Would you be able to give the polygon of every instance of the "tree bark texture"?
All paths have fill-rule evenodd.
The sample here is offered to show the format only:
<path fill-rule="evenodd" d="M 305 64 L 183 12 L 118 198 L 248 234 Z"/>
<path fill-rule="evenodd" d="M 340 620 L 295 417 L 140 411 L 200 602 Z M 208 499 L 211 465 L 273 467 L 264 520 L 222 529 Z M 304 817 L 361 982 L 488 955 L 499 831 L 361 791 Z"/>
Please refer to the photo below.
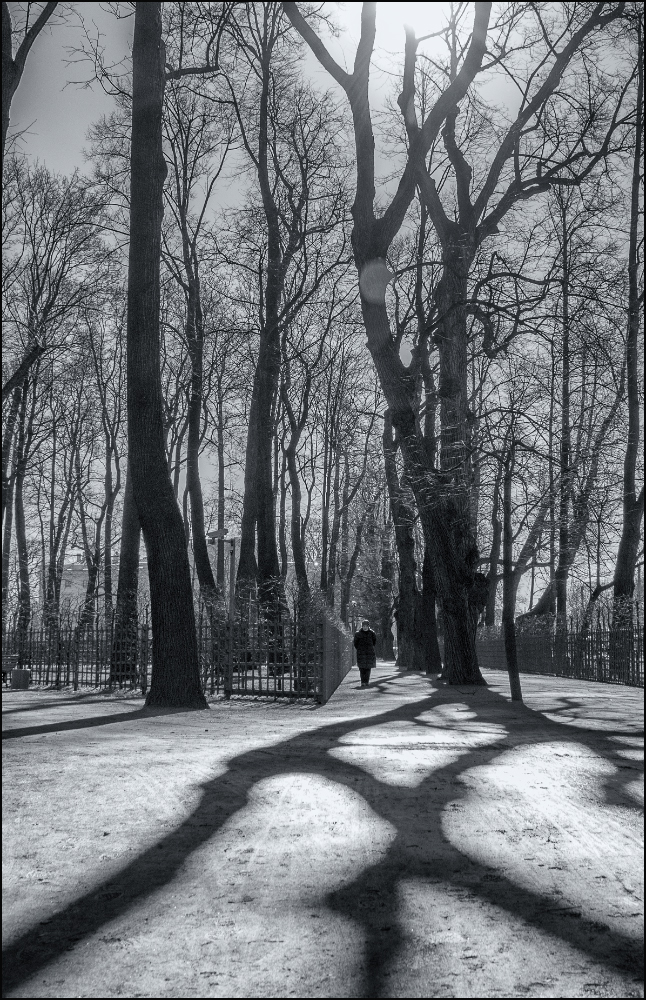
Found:
<path fill-rule="evenodd" d="M 425 669 L 427 673 L 439 673 L 443 670 L 438 638 L 436 603 L 437 594 L 433 577 L 431 557 L 425 545 L 422 574 L 422 592 L 418 599 L 419 613 L 421 620 L 421 629 L 424 646 L 424 653 Z"/>
<path fill-rule="evenodd" d="M 206 703 L 201 686 L 189 562 L 183 524 L 169 476 L 165 446 L 160 361 L 159 294 L 163 191 L 166 169 L 162 148 L 162 124 L 165 60 L 160 3 L 138 2 L 135 9 L 131 157 L 130 222 L 127 331 L 128 421 L 129 464 L 132 476 L 133 492 L 148 557 L 152 626 L 152 680 L 146 704 L 160 706 L 204 707 Z"/>

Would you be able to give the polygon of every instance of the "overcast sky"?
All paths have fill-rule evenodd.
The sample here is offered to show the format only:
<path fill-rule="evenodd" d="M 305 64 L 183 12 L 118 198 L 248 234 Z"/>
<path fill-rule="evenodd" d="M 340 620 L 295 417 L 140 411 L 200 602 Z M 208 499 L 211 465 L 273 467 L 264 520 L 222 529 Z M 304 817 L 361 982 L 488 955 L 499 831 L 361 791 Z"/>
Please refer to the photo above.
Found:
<path fill-rule="evenodd" d="M 41 34 L 30 53 L 24 75 L 11 107 L 11 132 L 27 130 L 21 140 L 21 149 L 31 157 L 45 162 L 50 169 L 67 173 L 84 166 L 82 151 L 85 145 L 88 128 L 100 115 L 111 111 L 112 101 L 97 84 L 84 88 L 70 81 L 88 80 L 91 75 L 91 66 L 87 63 L 70 64 L 71 50 L 83 44 L 83 31 L 73 15 L 68 24 L 56 25 Z M 403 53 L 404 23 L 412 24 L 419 35 L 435 31 L 440 27 L 445 3 L 385 3 L 378 3 L 376 63 L 386 66 L 391 63 L 391 54 Z M 83 18 L 89 33 L 101 32 L 109 60 L 117 60 L 127 56 L 132 36 L 134 18 L 119 20 L 98 2 L 73 3 L 74 10 Z M 337 59 L 351 68 L 360 28 L 361 3 L 331 4 L 342 30 L 341 38 L 329 40 L 329 46 Z M 391 88 L 391 77 L 373 72 L 373 101 L 378 106 Z M 306 69 L 326 87 L 336 86 L 307 51 Z"/>

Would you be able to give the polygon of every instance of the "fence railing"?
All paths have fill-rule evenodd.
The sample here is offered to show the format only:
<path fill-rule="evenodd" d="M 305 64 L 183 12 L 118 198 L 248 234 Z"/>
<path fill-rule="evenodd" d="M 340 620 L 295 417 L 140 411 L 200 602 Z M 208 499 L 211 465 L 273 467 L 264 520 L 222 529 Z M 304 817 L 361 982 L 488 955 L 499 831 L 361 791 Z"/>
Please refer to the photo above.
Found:
<path fill-rule="evenodd" d="M 329 619 L 321 607 L 314 605 L 291 615 L 285 607 L 267 609 L 251 606 L 231 620 L 201 611 L 196 622 L 201 675 L 204 693 L 214 694 L 315 699 L 324 705 L 351 667 L 351 642 L 348 633 L 337 623 Z M 126 688 L 146 693 L 150 685 L 152 665 L 152 634 L 147 616 L 126 639 L 114 626 L 46 627 L 7 631 L 2 641 L 3 679 L 8 680 L 12 667 L 30 671 L 31 684 L 41 686 L 104 689 Z"/>
<path fill-rule="evenodd" d="M 594 628 L 587 632 L 525 633 L 517 633 L 518 664 L 521 672 L 567 677 L 577 679 L 644 687 L 644 660 L 643 627 L 637 626 L 627 629 L 604 629 Z M 477 636 L 476 645 L 480 667 L 492 669 L 506 669 L 504 639 L 497 629 L 496 632 Z"/>

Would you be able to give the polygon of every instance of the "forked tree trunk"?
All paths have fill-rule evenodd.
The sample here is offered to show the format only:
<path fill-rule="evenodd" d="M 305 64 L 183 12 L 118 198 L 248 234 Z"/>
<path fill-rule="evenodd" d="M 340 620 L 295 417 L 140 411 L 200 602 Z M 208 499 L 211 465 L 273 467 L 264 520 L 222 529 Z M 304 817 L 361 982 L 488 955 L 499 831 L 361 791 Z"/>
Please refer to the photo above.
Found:
<path fill-rule="evenodd" d="M 467 581 L 474 580 L 477 552 L 470 539 L 468 512 L 468 488 L 466 492 L 466 508 L 456 501 L 447 476 L 430 469 L 425 444 L 417 432 L 414 406 L 415 392 L 414 379 L 403 366 L 391 336 L 385 301 L 368 302 L 362 293 L 362 308 L 368 343 L 386 399 L 401 450 L 407 475 L 418 509 L 438 596 L 442 604 L 445 645 L 444 677 L 450 684 L 484 684 L 477 661 L 470 594 L 472 587 Z"/>
<path fill-rule="evenodd" d="M 45 4 L 29 29 L 25 32 L 21 43 L 14 57 L 12 47 L 12 23 L 8 4 L 3 1 L 2 6 L 2 143 L 1 152 L 3 165 L 6 141 L 10 119 L 10 111 L 12 100 L 21 79 L 28 54 L 32 44 L 54 12 L 58 4 L 54 2 L 49 2 Z"/>
<path fill-rule="evenodd" d="M 128 422 L 129 465 L 132 476 L 133 493 L 147 551 L 152 616 L 152 680 L 146 704 L 158 706 L 204 707 L 206 703 L 201 687 L 189 561 L 181 514 L 178 508 L 168 470 L 164 436 L 162 384 L 160 374 L 160 338 L 159 317 L 161 230 L 163 215 L 163 191 L 166 169 L 162 148 L 162 124 L 165 60 L 165 49 L 162 39 L 161 3 L 136 2 L 134 27 L 130 204 L 130 233 L 127 330 Z"/>

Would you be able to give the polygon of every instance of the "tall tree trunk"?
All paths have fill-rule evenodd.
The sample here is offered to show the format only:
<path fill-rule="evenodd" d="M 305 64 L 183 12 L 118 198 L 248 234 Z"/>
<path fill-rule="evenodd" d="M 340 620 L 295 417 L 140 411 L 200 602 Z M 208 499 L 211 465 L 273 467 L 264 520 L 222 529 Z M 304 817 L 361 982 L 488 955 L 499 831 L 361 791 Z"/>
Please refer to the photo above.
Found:
<path fill-rule="evenodd" d="M 398 646 L 397 665 L 407 670 L 425 669 L 424 655 L 420 640 L 418 601 L 419 595 L 416 576 L 414 525 L 414 511 L 405 497 L 403 486 L 399 479 L 396 466 L 397 443 L 393 438 L 392 417 L 388 409 L 384 416 L 383 446 L 385 470 L 395 534 L 396 546 L 398 555 L 399 581 L 397 603 L 397 642 Z"/>
<path fill-rule="evenodd" d="M 273 477 L 273 450 L 277 398 L 281 360 L 279 316 L 285 278 L 279 218 L 270 171 L 271 150 L 269 137 L 270 103 L 273 69 L 271 64 L 272 52 L 277 39 L 275 28 L 265 21 L 260 63 L 261 73 L 258 144 L 256 164 L 263 209 L 267 226 L 267 268 L 263 295 L 264 309 L 257 364 L 254 375 L 247 441 L 241 546 L 237 580 L 239 586 L 245 586 L 257 575 L 262 600 L 272 601 L 282 595 L 276 533 L 276 510 Z M 257 568 L 254 556 L 254 528 L 257 536 Z M 267 6 L 264 15 L 272 15 Z"/>
<path fill-rule="evenodd" d="M 555 576 L 556 604 L 557 621 L 561 629 L 565 628 L 567 621 L 567 584 L 571 564 L 570 539 L 571 461 L 570 373 L 570 331 L 569 288 L 570 277 L 569 270 L 569 238 L 566 200 L 559 199 L 561 212 L 562 292 L 562 346 L 561 417 L 559 457 L 559 508 L 558 531 L 558 558 Z"/>
<path fill-rule="evenodd" d="M 495 624 L 495 615 L 502 533 L 503 528 L 500 516 L 500 498 L 499 494 L 502 476 L 502 464 L 499 464 L 494 484 L 491 522 L 492 526 L 492 541 L 489 559 L 489 590 L 485 614 L 485 626 L 492 628 Z"/>
<path fill-rule="evenodd" d="M 162 147 L 162 124 L 165 60 L 165 47 L 162 40 L 161 3 L 136 2 L 134 28 L 130 208 L 130 233 L 127 328 L 128 426 L 129 461 L 134 497 L 148 555 L 152 626 L 152 678 L 147 705 L 182 707 L 203 707 L 206 703 L 201 687 L 190 569 L 182 519 L 169 477 L 165 447 L 160 359 L 159 294 L 163 188 L 166 170 Z"/>
<path fill-rule="evenodd" d="M 46 3 L 30 28 L 26 31 L 14 59 L 12 43 L 12 23 L 8 4 L 3 2 L 2 7 L 2 161 L 3 168 L 6 141 L 10 119 L 10 110 L 13 97 L 20 82 L 29 51 L 34 41 L 54 12 L 58 5 L 55 1 Z"/>
<path fill-rule="evenodd" d="M 220 534 L 217 545 L 217 557 L 216 582 L 219 593 L 224 595 L 225 577 L 225 544 L 223 536 L 225 525 L 225 454 L 223 400 L 220 386 L 218 386 L 217 417 L 217 444 L 218 482 L 217 527 Z"/>
<path fill-rule="evenodd" d="M 330 394 L 328 385 L 328 397 L 326 409 L 326 417 L 324 430 L 322 500 L 321 523 L 321 559 L 320 588 L 323 593 L 327 592 L 328 555 L 329 543 L 329 514 L 331 495 L 331 477 L 332 463 L 331 458 L 333 449 L 332 442 L 332 434 L 328 422 L 330 407 Z"/>
<path fill-rule="evenodd" d="M 282 448 L 281 461 L 281 466 L 279 478 L 279 528 L 278 533 L 279 539 L 280 561 L 280 572 L 283 581 L 287 578 L 288 564 L 286 512 L 287 488 L 287 461 L 284 448 Z M 300 536 L 300 525 L 299 527 L 299 538 Z"/>
<path fill-rule="evenodd" d="M 3 507 L 4 523 L 2 547 L 2 628 L 4 636 L 6 628 L 6 613 L 8 605 L 11 543 L 13 525 L 15 488 L 21 449 L 20 441 L 24 441 L 24 430 L 26 411 L 27 379 L 14 392 L 8 423 L 11 428 L 11 436 L 6 427 L 3 437 Z M 16 438 L 11 471 L 7 476 L 13 439 Z M 18 428 L 16 429 L 16 418 L 18 418 Z"/>
<path fill-rule="evenodd" d="M 205 529 L 203 496 L 199 468 L 199 458 L 203 395 L 203 329 L 199 285 L 194 266 L 189 277 L 187 315 L 187 336 L 191 361 L 191 389 L 189 405 L 187 450 L 186 461 L 186 485 L 190 501 L 192 539 L 194 562 L 202 596 L 211 610 L 219 594 L 218 593 L 209 557 Z"/>
<path fill-rule="evenodd" d="M 636 14 L 636 25 L 638 41 L 638 82 L 636 108 L 636 128 L 631 190 L 631 204 L 628 265 L 628 311 L 626 361 L 628 416 L 628 429 L 623 471 L 623 521 L 613 580 L 614 622 L 618 627 L 632 623 L 631 603 L 634 590 L 634 578 L 644 510 L 644 486 L 638 496 L 636 490 L 636 469 L 639 452 L 640 431 L 639 353 L 640 302 L 638 249 L 640 216 L 640 198 L 643 144 L 643 45 L 642 24 Z"/>
<path fill-rule="evenodd" d="M 341 580 L 340 603 L 340 617 L 342 622 L 347 626 L 349 621 L 349 612 L 352 582 L 355 573 L 358 560 L 361 552 L 362 538 L 366 515 L 356 524 L 355 543 L 352 552 L 347 560 Z M 382 648 L 381 655 L 384 656 L 383 645 L 383 628 L 381 628 Z M 392 645 L 392 633 L 391 635 L 391 647 Z M 382 573 L 383 571 L 383 561 L 382 563 Z M 383 574 L 380 579 L 383 580 Z"/>
<path fill-rule="evenodd" d="M 514 463 L 514 444 L 511 443 L 509 452 L 505 460 L 503 482 L 503 605 L 502 618 L 505 649 L 512 701 L 522 701 L 522 692 L 519 674 L 515 622 L 516 584 L 514 575 L 513 556 L 512 493 Z"/>
<path fill-rule="evenodd" d="M 379 614 L 378 655 L 382 658 L 390 661 L 395 660 L 394 645 L 394 639 L 392 630 L 393 618 L 393 597 L 395 570 L 391 542 L 392 513 L 384 528 L 382 534 L 381 559 L 380 565 Z"/>
<path fill-rule="evenodd" d="M 113 607 L 112 556 L 112 525 L 114 506 L 116 495 L 113 484 L 112 465 L 112 458 L 113 452 L 111 436 L 106 433 L 105 440 L 106 463 L 105 467 L 104 490 L 106 509 L 104 528 L 104 613 L 106 626 L 111 622 Z"/>
<path fill-rule="evenodd" d="M 423 636 L 425 669 L 427 673 L 439 673 L 443 670 L 438 638 L 436 607 L 436 590 L 433 577 L 431 557 L 425 545 L 422 574 L 422 592 L 419 598 L 422 636 Z"/>
<path fill-rule="evenodd" d="M 6 630 L 6 615 L 8 607 L 10 565 L 11 540 L 12 534 L 14 505 L 13 501 L 16 475 L 16 463 L 14 459 L 12 471 L 8 478 L 6 489 L 7 496 L 6 501 L 5 517 L 3 529 L 2 556 L 2 623 L 3 635 Z"/>
<path fill-rule="evenodd" d="M 305 604 L 310 594 L 302 532 L 301 499 L 301 488 L 296 459 L 296 452 L 297 442 L 292 435 L 286 454 L 291 496 L 291 542 L 295 573 L 299 592 L 299 599 Z"/>
<path fill-rule="evenodd" d="M 107 507 L 107 497 L 105 497 L 96 522 L 93 543 L 89 541 L 84 497 L 82 487 L 82 473 L 80 459 L 80 448 L 77 444 L 75 456 L 76 480 L 76 487 L 83 547 L 86 561 L 87 573 L 87 581 L 86 592 L 76 631 L 77 638 L 85 628 L 94 624 L 96 607 L 96 599 L 98 587 L 99 570 L 101 562 L 101 542 L 103 523 Z"/>
<path fill-rule="evenodd" d="M 337 556 L 341 525 L 342 505 L 340 494 L 340 441 L 338 441 L 334 457 L 334 476 L 333 497 L 334 507 L 330 537 L 328 555 L 327 582 L 326 599 L 329 607 L 334 607 L 335 601 L 335 586 L 337 571 Z"/>
<path fill-rule="evenodd" d="M 132 477 L 128 463 L 125 483 L 115 616 L 111 662 L 111 682 L 120 683 L 127 678 L 132 680 L 136 673 L 138 658 L 138 585 L 141 530 L 132 488 Z"/>
<path fill-rule="evenodd" d="M 468 488 L 465 493 L 466 507 L 455 502 L 452 489 L 447 489 L 447 476 L 429 468 L 425 444 L 417 434 L 414 405 L 415 381 L 402 365 L 391 336 L 385 301 L 368 301 L 362 294 L 362 308 L 369 346 L 392 417 L 392 421 L 403 456 L 407 477 L 414 495 L 431 561 L 438 596 L 442 604 L 445 644 L 445 664 L 443 674 L 449 684 L 485 684 L 478 668 L 470 598 L 477 562 L 477 548 L 469 542 Z"/>
<path fill-rule="evenodd" d="M 28 394 L 28 379 L 25 379 L 23 387 L 23 402 L 21 409 L 16 456 L 15 507 L 16 540 L 19 572 L 18 615 L 17 621 L 18 629 L 24 642 L 31 618 L 31 596 L 28 547 L 24 501 L 24 485 L 33 436 L 33 427 L 37 401 L 36 380 L 33 380 L 30 411 L 26 416 L 26 401 Z"/>
<path fill-rule="evenodd" d="M 478 667 L 474 636 L 471 642 L 467 636 L 471 614 L 463 611 L 469 607 L 470 593 L 474 585 L 478 551 L 471 523 L 471 466 L 468 447 L 470 417 L 467 392 L 468 352 L 467 306 L 469 269 L 474 259 L 475 242 L 471 234 L 455 224 L 443 240 L 443 271 L 435 292 L 435 301 L 438 317 L 438 345 L 440 364 L 438 393 L 440 397 L 440 471 L 450 485 L 452 515 L 444 530 L 450 530 L 456 556 L 462 565 L 461 579 L 456 576 L 451 581 L 452 595 L 446 599 L 441 595 L 445 641 L 444 675 L 449 679 L 460 677 L 462 684 L 467 678 L 482 684 L 482 678 Z"/>
<path fill-rule="evenodd" d="M 2 516 L 4 517 L 6 506 L 6 493 L 9 484 L 7 475 L 11 453 L 12 444 L 14 439 L 14 429 L 20 406 L 22 395 L 22 388 L 20 384 L 14 390 L 5 428 L 3 433 L 2 452 Z"/>

